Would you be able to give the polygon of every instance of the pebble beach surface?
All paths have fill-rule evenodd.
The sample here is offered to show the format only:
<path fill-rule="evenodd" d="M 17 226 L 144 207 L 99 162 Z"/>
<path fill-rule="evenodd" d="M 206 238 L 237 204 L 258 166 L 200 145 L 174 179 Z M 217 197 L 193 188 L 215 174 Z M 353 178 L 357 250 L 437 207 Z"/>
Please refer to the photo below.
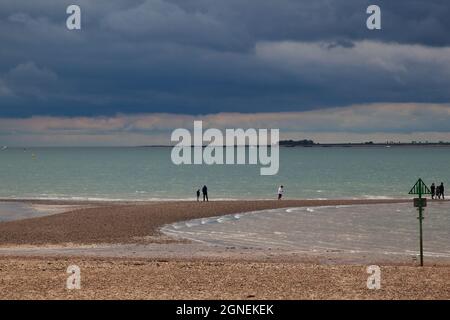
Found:
<path fill-rule="evenodd" d="M 0 299 L 450 299 L 450 264 L 446 261 L 430 261 L 423 269 L 409 261 L 378 261 L 382 272 L 381 290 L 367 290 L 367 266 L 377 261 L 361 259 L 356 262 L 347 263 L 338 253 L 330 253 L 335 262 L 328 264 L 326 257 L 278 257 L 271 254 L 264 255 L 229 253 L 223 248 L 216 256 L 214 247 L 209 247 L 200 255 L 190 256 L 179 254 L 174 250 L 171 255 L 164 246 L 189 246 L 181 240 L 168 238 L 160 233 L 160 228 L 166 224 L 198 218 L 276 208 L 290 207 L 402 202 L 407 200 L 291 200 L 287 201 L 221 201 L 205 203 L 188 202 L 118 203 L 89 204 L 90 207 L 42 217 L 0 223 L 0 279 Z M 157 255 L 143 254 L 138 258 L 124 253 L 121 257 L 97 254 L 90 249 L 100 245 L 119 246 L 141 246 L 143 251 L 161 247 Z M 66 290 L 67 266 L 76 264 L 81 268 L 81 290 Z M 85 248 L 76 254 L 63 253 L 48 255 L 45 250 L 52 247 L 65 246 Z M 34 248 L 30 252 L 20 253 L 24 247 Z"/>

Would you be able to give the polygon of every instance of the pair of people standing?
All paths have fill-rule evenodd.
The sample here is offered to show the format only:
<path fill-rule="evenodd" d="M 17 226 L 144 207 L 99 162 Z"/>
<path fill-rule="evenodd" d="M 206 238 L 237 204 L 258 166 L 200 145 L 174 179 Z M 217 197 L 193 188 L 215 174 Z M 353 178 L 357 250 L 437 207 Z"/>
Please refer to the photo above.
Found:
<path fill-rule="evenodd" d="M 431 193 L 432 199 L 441 199 L 442 196 L 442 199 L 445 199 L 444 190 L 444 185 L 441 181 L 441 183 L 439 186 L 435 186 L 435 185 L 433 182 L 430 188 L 431 189 Z"/>
<path fill-rule="evenodd" d="M 203 201 L 205 201 L 209 202 L 208 195 L 208 189 L 206 185 L 204 185 L 202 189 L 203 199 Z M 196 193 L 197 197 L 197 202 L 201 201 L 200 200 L 200 189 L 198 189 Z"/>

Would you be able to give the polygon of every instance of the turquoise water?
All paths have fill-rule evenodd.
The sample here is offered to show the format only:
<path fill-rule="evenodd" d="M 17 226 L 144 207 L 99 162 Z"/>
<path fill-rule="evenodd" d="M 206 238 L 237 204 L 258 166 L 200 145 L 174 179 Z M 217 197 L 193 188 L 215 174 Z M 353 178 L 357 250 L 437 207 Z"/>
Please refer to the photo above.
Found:
<path fill-rule="evenodd" d="M 196 189 L 205 184 L 209 187 L 210 199 L 267 199 L 274 198 L 278 185 L 284 184 L 286 198 L 330 199 L 335 198 L 404 198 L 419 176 L 428 184 L 435 182 L 450 183 L 450 148 L 426 147 L 401 147 L 381 148 L 280 148 L 280 170 L 276 176 L 261 176 L 259 173 L 260 165 L 187 165 L 177 166 L 172 164 L 170 156 L 171 148 L 40 148 L 18 149 L 10 148 L 0 151 L 0 198 L 87 199 L 124 199 L 137 200 L 176 199 L 192 199 Z"/>

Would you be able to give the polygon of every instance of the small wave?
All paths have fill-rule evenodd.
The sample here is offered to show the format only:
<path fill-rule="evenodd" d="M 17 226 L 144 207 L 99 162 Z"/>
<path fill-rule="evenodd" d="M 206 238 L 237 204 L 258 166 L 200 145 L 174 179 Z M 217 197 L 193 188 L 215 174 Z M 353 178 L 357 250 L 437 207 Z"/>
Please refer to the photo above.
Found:
<path fill-rule="evenodd" d="M 235 215 L 227 215 L 223 216 L 217 219 L 217 222 L 221 223 L 229 221 L 235 220 L 237 219 L 233 216 Z"/>
<path fill-rule="evenodd" d="M 179 223 L 177 223 L 169 225 L 164 229 L 168 230 L 166 229 L 172 228 L 177 230 L 180 229 L 184 228 L 187 225 L 183 225 Z"/>
<path fill-rule="evenodd" d="M 343 207 L 345 206 L 317 206 L 313 208 L 309 207 L 298 207 L 285 209 L 285 212 L 289 213 L 296 212 L 306 212 L 304 211 L 310 212 L 314 212 L 319 209 L 336 208 Z M 354 205 L 348 205 L 349 207 L 352 206 L 356 206 Z M 279 209 L 274 209 L 277 210 Z"/>
<path fill-rule="evenodd" d="M 207 224 L 209 223 L 211 219 L 205 218 L 203 219 L 201 219 L 201 223 L 202 225 Z"/>
<path fill-rule="evenodd" d="M 200 223 L 196 220 L 192 220 L 187 222 L 186 221 L 185 225 L 190 228 L 191 227 L 195 227 L 202 223 Z"/>
<path fill-rule="evenodd" d="M 364 199 L 373 200 L 393 200 L 397 198 L 389 196 L 371 195 L 362 195 L 363 200 Z"/>

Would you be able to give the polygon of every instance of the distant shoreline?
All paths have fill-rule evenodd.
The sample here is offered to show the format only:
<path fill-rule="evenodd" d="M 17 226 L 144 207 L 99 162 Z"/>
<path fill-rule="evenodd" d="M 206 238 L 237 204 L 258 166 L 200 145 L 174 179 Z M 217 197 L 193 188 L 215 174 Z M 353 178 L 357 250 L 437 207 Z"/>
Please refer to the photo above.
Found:
<path fill-rule="evenodd" d="M 372 148 L 389 147 L 450 147 L 450 143 L 387 143 L 324 143 L 304 144 L 293 142 L 295 143 L 289 143 L 289 141 L 280 141 L 279 146 L 284 148 L 301 147 L 357 147 Z M 167 145 L 157 145 L 153 146 L 136 146 L 136 148 L 172 148 L 175 146 Z M 207 145 L 203 145 L 202 148 L 208 147 Z M 245 147 L 249 147 L 249 145 L 245 145 Z M 243 147 L 241 146 L 233 146 L 236 147 Z M 271 147 L 268 144 L 267 147 Z M 195 146 L 189 146 L 192 148 Z"/>
<path fill-rule="evenodd" d="M 450 147 L 450 142 L 438 143 L 324 143 L 304 144 L 295 142 L 293 143 L 284 140 L 278 145 L 285 148 L 300 147 L 314 148 L 327 147 L 346 147 L 344 148 L 353 147 L 363 148 L 400 147 L 436 147 L 441 148 Z M 6 149 L 0 150 L 1 153 L 11 149 L 26 149 L 55 148 L 89 148 L 93 149 L 98 148 L 172 148 L 176 146 L 172 145 L 147 145 L 125 146 L 116 146 L 25 146 L 27 147 L 19 146 L 8 146 Z M 203 145 L 203 149 L 209 145 Z M 239 147 L 244 147 L 242 146 L 234 146 L 234 148 Z M 245 147 L 249 147 L 249 145 L 245 145 Z M 259 146 L 251 146 L 255 148 Z M 266 146 L 270 148 L 270 145 Z M 189 146 L 192 148 L 195 146 Z"/>
<path fill-rule="evenodd" d="M 387 148 L 394 147 L 450 147 L 450 143 L 327 143 L 316 143 L 310 144 L 293 141 L 294 142 L 288 141 L 280 141 L 280 147 L 353 147 L 376 148 L 383 147 Z"/>

